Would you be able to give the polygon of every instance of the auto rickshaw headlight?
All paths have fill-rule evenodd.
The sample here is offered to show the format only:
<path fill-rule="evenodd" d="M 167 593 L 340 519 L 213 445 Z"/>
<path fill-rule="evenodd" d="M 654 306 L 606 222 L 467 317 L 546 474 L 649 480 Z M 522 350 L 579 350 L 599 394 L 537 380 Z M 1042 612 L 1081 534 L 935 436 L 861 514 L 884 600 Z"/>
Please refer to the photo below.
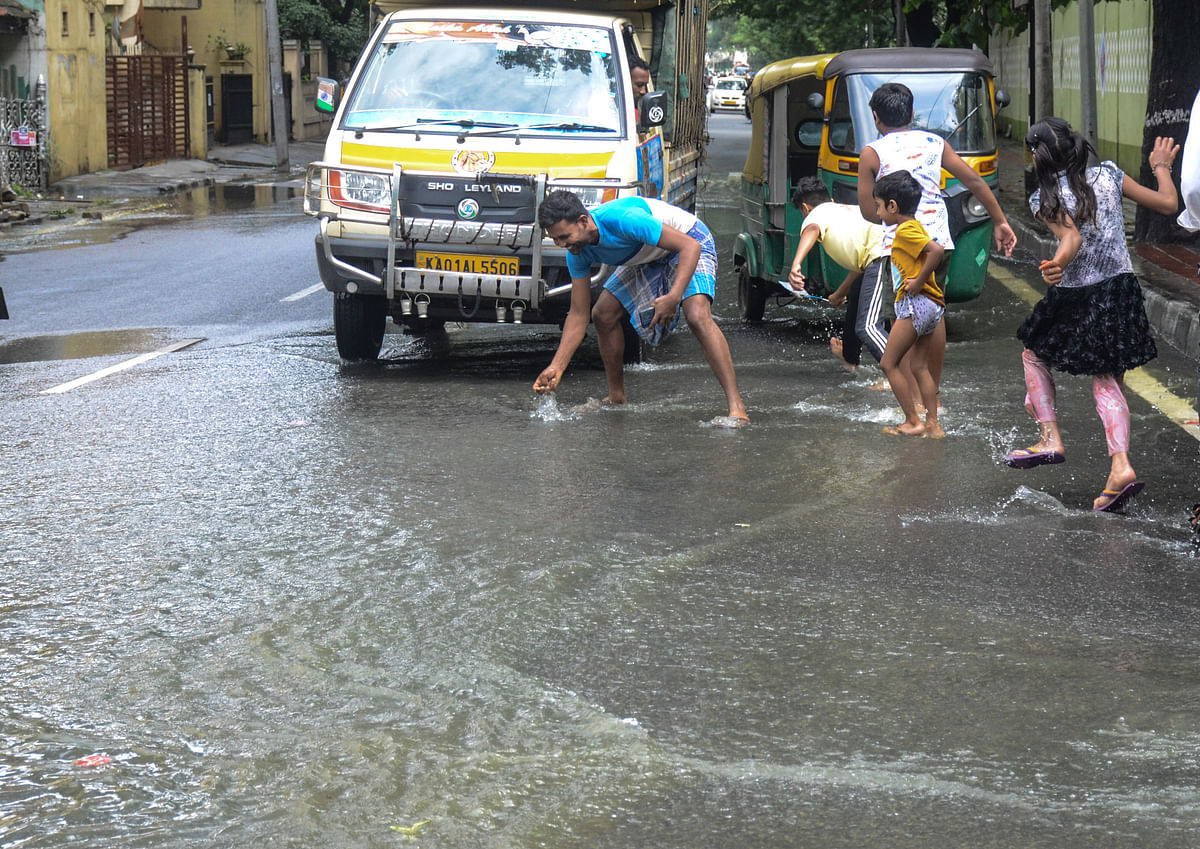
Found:
<path fill-rule="evenodd" d="M 964 206 L 964 216 L 968 223 L 973 223 L 988 217 L 988 212 L 982 202 L 972 195 L 967 195 Z"/>

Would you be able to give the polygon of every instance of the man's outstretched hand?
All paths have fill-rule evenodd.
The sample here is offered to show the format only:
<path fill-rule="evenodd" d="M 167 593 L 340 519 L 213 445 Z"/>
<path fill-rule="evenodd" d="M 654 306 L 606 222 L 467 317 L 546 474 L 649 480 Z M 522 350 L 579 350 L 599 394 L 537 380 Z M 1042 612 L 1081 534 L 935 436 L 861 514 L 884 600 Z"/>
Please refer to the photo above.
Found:
<path fill-rule="evenodd" d="M 546 394 L 553 391 L 558 385 L 562 376 L 558 369 L 553 366 L 549 366 L 541 372 L 533 384 L 533 390 L 539 394 Z"/>

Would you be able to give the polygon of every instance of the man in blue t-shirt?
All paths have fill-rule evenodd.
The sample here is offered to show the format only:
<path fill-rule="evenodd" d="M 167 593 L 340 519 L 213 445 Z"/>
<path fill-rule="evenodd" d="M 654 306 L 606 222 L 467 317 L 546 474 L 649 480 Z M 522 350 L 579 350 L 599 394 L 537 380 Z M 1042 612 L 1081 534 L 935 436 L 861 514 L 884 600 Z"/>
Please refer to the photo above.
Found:
<path fill-rule="evenodd" d="M 588 212 L 574 194 L 562 190 L 549 193 L 539 208 L 539 222 L 557 246 L 568 249 L 568 271 L 572 280 L 571 302 L 557 350 L 549 366 L 536 378 L 533 391 L 544 394 L 554 390 L 585 334 L 589 319 L 595 323 L 608 385 L 607 404 L 626 404 L 623 376 L 624 339 L 620 323 L 626 319 L 649 344 L 656 344 L 675 326 L 680 310 L 700 343 L 705 356 L 726 395 L 730 419 L 739 424 L 750 421 L 737 388 L 733 364 L 726 338 L 711 316 L 711 305 L 715 289 L 716 255 L 712 233 L 694 214 L 655 199 L 630 197 L 604 203 Z M 591 267 L 599 263 L 616 266 L 593 308 L 591 301 Z"/>

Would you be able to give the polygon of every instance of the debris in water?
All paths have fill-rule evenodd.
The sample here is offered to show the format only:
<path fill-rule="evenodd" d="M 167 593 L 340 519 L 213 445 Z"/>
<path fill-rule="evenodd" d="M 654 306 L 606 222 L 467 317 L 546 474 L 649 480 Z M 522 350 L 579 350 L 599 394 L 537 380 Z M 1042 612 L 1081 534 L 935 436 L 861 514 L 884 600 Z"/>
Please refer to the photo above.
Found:
<path fill-rule="evenodd" d="M 425 820 L 416 823 L 411 826 L 401 826 L 393 825 L 388 827 L 393 831 L 402 834 L 411 839 L 417 837 L 421 829 L 432 820 Z"/>
<path fill-rule="evenodd" d="M 106 765 L 112 762 L 112 757 L 104 753 L 94 753 L 78 759 L 73 764 L 82 767 L 94 767 Z"/>

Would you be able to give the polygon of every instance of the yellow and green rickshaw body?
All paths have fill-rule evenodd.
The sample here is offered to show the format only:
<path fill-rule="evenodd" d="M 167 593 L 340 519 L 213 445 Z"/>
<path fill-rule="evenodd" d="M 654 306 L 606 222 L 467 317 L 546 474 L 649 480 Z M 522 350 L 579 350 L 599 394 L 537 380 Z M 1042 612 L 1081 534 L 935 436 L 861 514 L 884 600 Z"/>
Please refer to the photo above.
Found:
<path fill-rule="evenodd" d="M 902 82 L 914 92 L 914 126 L 939 134 L 992 187 L 998 178 L 995 133 L 996 92 L 991 62 L 979 51 L 939 48 L 879 48 L 792 58 L 768 65 L 757 74 L 748 93 L 752 125 L 751 143 L 741 181 L 743 229 L 735 241 L 734 260 L 739 273 L 739 302 L 744 318 L 758 321 L 771 294 L 787 295 L 775 282 L 786 277 L 799 240 L 803 215 L 789 201 L 799 179 L 819 175 L 835 202 L 857 205 L 859 152 L 879 135 L 868 103 L 872 92 L 884 82 Z M 993 228 L 985 209 L 955 178 L 943 170 L 941 183 L 955 245 L 947 277 L 947 301 L 959 302 L 978 297 L 985 279 Z M 809 291 L 821 294 L 835 289 L 848 274 L 821 251 L 813 251 L 804 262 Z"/>

